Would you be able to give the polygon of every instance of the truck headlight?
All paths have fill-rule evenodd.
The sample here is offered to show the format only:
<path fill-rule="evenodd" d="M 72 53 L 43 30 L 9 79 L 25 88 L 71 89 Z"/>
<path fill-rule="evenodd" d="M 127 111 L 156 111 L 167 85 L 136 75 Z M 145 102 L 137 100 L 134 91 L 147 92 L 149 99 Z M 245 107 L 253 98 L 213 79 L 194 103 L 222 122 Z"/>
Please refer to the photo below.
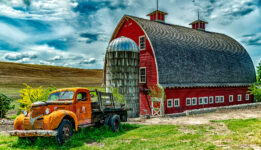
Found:
<path fill-rule="evenodd" d="M 23 112 L 24 116 L 27 116 L 28 114 L 28 113 L 25 109 Z"/>
<path fill-rule="evenodd" d="M 48 115 L 50 111 L 48 107 L 45 111 L 46 115 Z"/>

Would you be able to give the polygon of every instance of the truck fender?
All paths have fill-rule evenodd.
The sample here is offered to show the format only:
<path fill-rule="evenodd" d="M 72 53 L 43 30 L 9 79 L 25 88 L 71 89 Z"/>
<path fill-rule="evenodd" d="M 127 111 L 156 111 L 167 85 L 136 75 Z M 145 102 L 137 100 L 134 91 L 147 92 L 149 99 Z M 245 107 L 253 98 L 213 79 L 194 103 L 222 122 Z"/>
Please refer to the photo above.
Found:
<path fill-rule="evenodd" d="M 24 114 L 19 114 L 21 115 L 18 115 L 14 121 L 14 130 L 23 130 L 24 128 L 24 118 L 25 118 Z"/>
<path fill-rule="evenodd" d="M 58 110 L 53 112 L 49 115 L 45 117 L 44 118 L 44 124 L 46 129 L 51 130 L 57 129 L 63 119 L 67 119 L 72 122 L 72 124 L 75 128 L 76 131 L 78 131 L 78 127 L 77 118 L 74 112 L 66 110 Z"/>

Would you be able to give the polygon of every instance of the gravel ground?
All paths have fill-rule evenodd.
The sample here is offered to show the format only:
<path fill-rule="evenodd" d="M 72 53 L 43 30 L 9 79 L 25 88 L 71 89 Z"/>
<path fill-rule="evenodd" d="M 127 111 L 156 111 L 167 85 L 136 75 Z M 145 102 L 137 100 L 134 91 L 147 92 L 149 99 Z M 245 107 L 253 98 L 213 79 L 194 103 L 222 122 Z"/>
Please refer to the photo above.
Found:
<path fill-rule="evenodd" d="M 219 110 L 215 112 L 202 114 L 185 116 L 181 117 L 174 117 L 158 118 L 146 119 L 134 118 L 130 118 L 128 121 L 129 123 L 136 124 L 152 125 L 159 124 L 165 124 L 184 125 L 192 125 L 209 124 L 211 120 L 223 120 L 234 119 L 238 119 L 261 118 L 261 106 L 257 106 L 259 107 L 248 109 L 226 110 Z"/>

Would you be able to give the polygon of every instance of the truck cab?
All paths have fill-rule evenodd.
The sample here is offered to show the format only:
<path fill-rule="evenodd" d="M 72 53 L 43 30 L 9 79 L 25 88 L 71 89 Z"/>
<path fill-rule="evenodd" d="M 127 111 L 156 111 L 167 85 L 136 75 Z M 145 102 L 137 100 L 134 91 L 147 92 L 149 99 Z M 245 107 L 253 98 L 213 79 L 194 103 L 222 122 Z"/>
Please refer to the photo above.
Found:
<path fill-rule="evenodd" d="M 30 107 L 30 111 L 25 111 L 16 118 L 14 122 L 14 131 L 9 132 L 11 136 L 17 136 L 23 138 L 35 139 L 35 137 L 42 136 L 55 136 L 59 143 L 61 144 L 70 139 L 73 133 L 73 130 L 77 132 L 79 128 L 90 127 L 92 126 L 105 124 L 110 126 L 112 130 L 116 132 L 120 130 L 120 121 L 127 121 L 127 113 L 128 109 L 124 108 L 125 107 L 116 108 L 113 100 L 113 95 L 109 93 L 100 92 L 96 90 L 94 91 L 90 91 L 85 88 L 67 88 L 53 91 L 49 96 L 49 98 L 47 101 L 37 102 L 33 103 Z M 97 95 L 96 101 L 94 101 L 94 97 L 91 95 Z"/>

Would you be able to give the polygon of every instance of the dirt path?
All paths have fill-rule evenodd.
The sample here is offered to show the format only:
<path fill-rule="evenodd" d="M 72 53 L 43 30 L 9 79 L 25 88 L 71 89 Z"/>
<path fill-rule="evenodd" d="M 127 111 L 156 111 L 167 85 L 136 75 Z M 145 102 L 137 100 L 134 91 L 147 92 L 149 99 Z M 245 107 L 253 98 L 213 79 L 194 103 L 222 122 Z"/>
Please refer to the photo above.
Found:
<path fill-rule="evenodd" d="M 219 120 L 238 119 L 242 119 L 257 118 L 261 118 L 261 106 L 260 106 L 256 108 L 247 109 L 229 110 L 221 110 L 211 113 L 201 114 L 197 115 L 193 115 L 181 117 L 177 117 L 173 118 L 172 117 L 166 118 L 155 118 L 143 120 L 141 119 L 130 119 L 129 123 L 136 124 L 154 125 L 157 124 L 165 124 L 184 125 L 192 125 L 209 124 L 211 120 Z"/>

